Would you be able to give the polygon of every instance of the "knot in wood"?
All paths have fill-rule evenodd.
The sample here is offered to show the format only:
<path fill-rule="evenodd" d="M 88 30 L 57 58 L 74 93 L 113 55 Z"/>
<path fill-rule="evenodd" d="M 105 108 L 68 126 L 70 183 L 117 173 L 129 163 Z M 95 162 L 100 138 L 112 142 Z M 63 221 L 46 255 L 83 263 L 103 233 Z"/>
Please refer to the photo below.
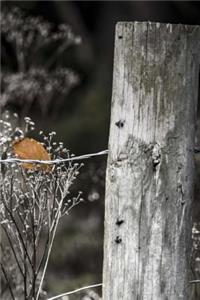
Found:
<path fill-rule="evenodd" d="M 160 146 L 157 142 L 156 145 L 155 143 L 152 149 L 152 159 L 154 168 L 159 164 L 161 160 L 161 155 Z"/>
<path fill-rule="evenodd" d="M 111 166 L 109 170 L 110 181 L 113 182 L 117 181 L 116 180 L 116 176 L 115 167 L 113 166 Z"/>

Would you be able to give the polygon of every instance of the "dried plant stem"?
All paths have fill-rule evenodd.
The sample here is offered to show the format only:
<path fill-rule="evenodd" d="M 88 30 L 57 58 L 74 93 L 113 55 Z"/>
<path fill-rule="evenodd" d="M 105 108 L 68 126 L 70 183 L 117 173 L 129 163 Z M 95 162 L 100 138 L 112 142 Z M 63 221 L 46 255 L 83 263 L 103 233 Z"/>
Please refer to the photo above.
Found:
<path fill-rule="evenodd" d="M 0 244 L 3 253 L 1 261 L 2 270 L 4 275 L 3 279 L 4 289 L 1 293 L 1 296 L 5 294 L 8 299 L 39 300 L 43 293 L 42 288 L 49 260 L 59 221 L 63 215 L 67 215 L 71 208 L 78 204 L 81 200 L 79 192 L 77 197 L 70 199 L 65 199 L 69 193 L 69 189 L 79 172 L 81 165 L 77 164 L 72 164 L 68 150 L 63 147 L 63 143 L 51 142 L 55 133 L 51 133 L 47 136 L 44 136 L 44 144 L 49 152 L 50 157 L 59 163 L 49 168 L 50 172 L 44 172 L 43 169 L 28 168 L 28 171 L 23 163 L 21 166 L 13 159 L 9 161 L 0 160 L 0 163 L 4 163 L 4 174 L 0 173 L 0 221 L 3 231 L 3 239 Z M 11 124 L 6 121 L 1 120 L 0 125 L 3 129 L 4 135 L 0 135 L 0 142 L 9 144 L 7 149 L 12 149 L 12 143 L 9 147 L 10 140 L 9 137 L 13 131 Z M 26 128 L 35 124 L 27 117 L 25 121 L 27 124 Z M 63 153 L 67 163 L 62 162 Z M 11 157 L 12 151 L 10 151 L 8 157 Z"/>
<path fill-rule="evenodd" d="M 20 272 L 22 276 L 23 277 L 24 277 L 24 273 L 20 265 L 15 249 L 14 249 L 12 241 L 6 229 L 2 224 L 1 226 L 4 231 L 9 243 L 9 245 L 11 249 L 13 254 L 18 267 Z"/>
<path fill-rule="evenodd" d="M 42 275 L 41 277 L 39 286 L 36 298 L 36 300 L 38 300 L 42 289 L 43 281 L 44 283 L 44 278 L 48 264 L 52 248 L 54 239 L 55 237 L 56 232 L 60 217 L 61 217 L 61 210 L 64 198 L 63 197 L 59 204 L 59 208 L 58 209 L 57 214 L 53 228 L 52 236 L 51 239 L 50 244 L 48 248 L 48 251 L 43 270 Z"/>
<path fill-rule="evenodd" d="M 32 264 L 29 254 L 28 254 L 24 239 L 22 235 L 21 231 L 13 215 L 11 210 L 9 209 L 4 200 L 2 200 L 4 204 L 4 206 L 6 210 L 9 214 L 11 219 L 15 226 L 15 228 L 17 232 L 19 238 L 20 244 L 22 247 L 24 253 L 26 253 L 26 257 L 27 257 L 31 266 L 32 266 Z"/>
<path fill-rule="evenodd" d="M 0 266 L 1 264 L 1 268 L 4 276 L 8 285 L 8 286 L 12 299 L 15 300 L 15 298 L 11 287 L 10 282 L 9 280 L 6 272 L 3 265 L 2 264 L 1 262 Z"/>

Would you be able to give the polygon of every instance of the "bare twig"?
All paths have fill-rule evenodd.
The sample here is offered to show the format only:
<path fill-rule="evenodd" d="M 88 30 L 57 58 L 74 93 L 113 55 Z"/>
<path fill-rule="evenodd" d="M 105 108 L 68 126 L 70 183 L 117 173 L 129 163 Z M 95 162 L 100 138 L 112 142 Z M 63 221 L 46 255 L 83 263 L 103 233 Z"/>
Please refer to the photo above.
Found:
<path fill-rule="evenodd" d="M 11 286 L 10 282 L 8 278 L 8 276 L 4 267 L 2 263 L 0 263 L 2 271 L 8 285 L 8 286 L 12 299 L 15 300 L 15 299 Z"/>

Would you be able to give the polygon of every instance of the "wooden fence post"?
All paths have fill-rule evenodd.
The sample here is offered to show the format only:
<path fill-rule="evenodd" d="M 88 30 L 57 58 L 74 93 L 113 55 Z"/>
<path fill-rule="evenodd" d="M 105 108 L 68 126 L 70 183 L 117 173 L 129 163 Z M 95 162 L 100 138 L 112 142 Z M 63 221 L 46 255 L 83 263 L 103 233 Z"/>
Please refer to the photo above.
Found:
<path fill-rule="evenodd" d="M 115 42 L 114 71 L 112 105 L 106 185 L 105 216 L 104 264 L 103 277 L 103 300 L 189 300 L 191 230 L 191 210 L 193 195 L 194 171 L 193 155 L 194 139 L 195 116 L 197 103 L 198 85 L 200 27 L 194 26 L 163 24 L 146 22 L 125 22 L 117 24 Z"/>

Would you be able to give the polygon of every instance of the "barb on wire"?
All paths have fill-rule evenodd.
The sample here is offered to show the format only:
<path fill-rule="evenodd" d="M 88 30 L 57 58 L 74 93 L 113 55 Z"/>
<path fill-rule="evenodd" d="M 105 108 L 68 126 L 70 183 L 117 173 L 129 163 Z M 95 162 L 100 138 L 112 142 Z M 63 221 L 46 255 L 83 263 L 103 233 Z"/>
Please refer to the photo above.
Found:
<path fill-rule="evenodd" d="M 45 160 L 40 160 L 26 159 L 12 158 L 4 159 L 0 159 L 0 163 L 20 163 L 24 163 L 49 164 L 57 164 L 70 161 L 81 160 L 88 159 L 92 157 L 103 155 L 107 155 L 108 154 L 108 150 L 105 150 L 95 153 L 86 154 L 78 156 L 76 156 L 69 158 L 63 159 Z"/>

